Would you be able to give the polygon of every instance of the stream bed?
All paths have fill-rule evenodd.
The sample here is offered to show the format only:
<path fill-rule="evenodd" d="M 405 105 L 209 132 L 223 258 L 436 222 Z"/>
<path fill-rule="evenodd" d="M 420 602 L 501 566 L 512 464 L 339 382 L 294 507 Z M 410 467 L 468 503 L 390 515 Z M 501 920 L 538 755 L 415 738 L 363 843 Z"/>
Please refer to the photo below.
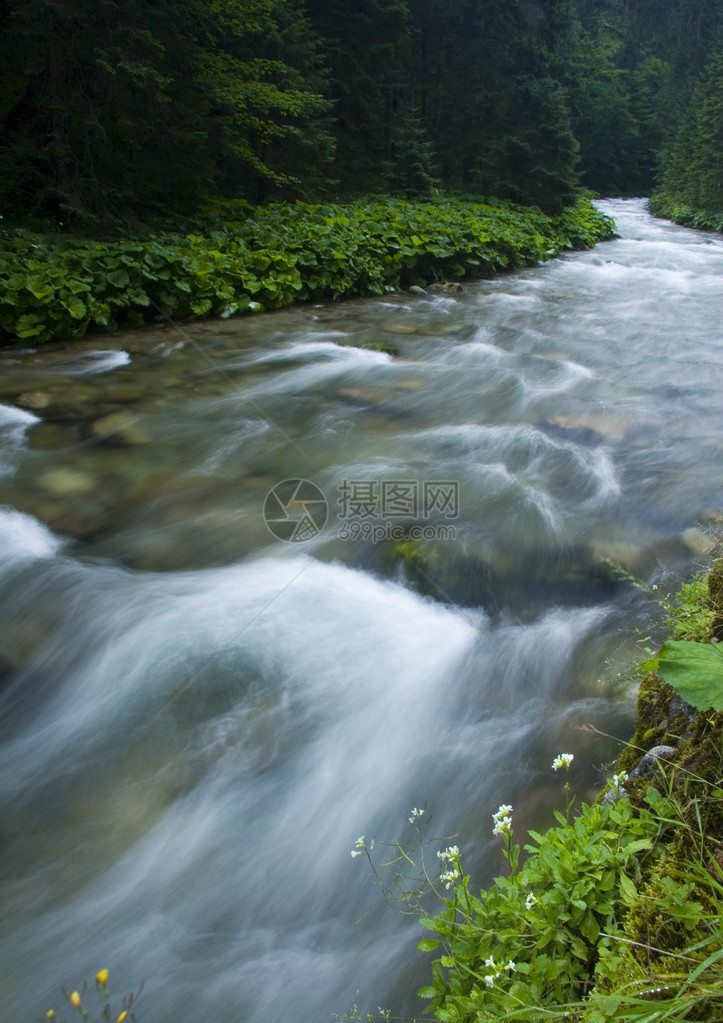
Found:
<path fill-rule="evenodd" d="M 654 220 L 641 199 L 599 203 L 616 220 L 618 237 L 588 251 L 430 296 L 400 294 L 289 309 L 249 318 L 167 326 L 0 354 L 0 986 L 6 1019 L 33 1021 L 104 967 L 115 999 L 145 981 L 135 1012 L 139 1023 L 325 1023 L 351 1008 L 419 1017 L 430 956 L 415 951 L 422 928 L 383 903 L 365 858 L 349 856 L 360 834 L 382 862 L 394 841 L 415 845 L 411 808 L 422 808 L 432 856 L 453 837 L 477 888 L 504 867 L 490 818 L 501 802 L 515 806 L 517 835 L 546 823 L 565 799 L 550 763 L 561 750 L 576 754 L 568 780 L 581 799 L 593 795 L 632 727 L 635 693 L 629 665 L 662 618 L 656 601 L 620 577 L 612 562 L 665 593 L 695 569 L 723 516 L 722 238 Z"/>

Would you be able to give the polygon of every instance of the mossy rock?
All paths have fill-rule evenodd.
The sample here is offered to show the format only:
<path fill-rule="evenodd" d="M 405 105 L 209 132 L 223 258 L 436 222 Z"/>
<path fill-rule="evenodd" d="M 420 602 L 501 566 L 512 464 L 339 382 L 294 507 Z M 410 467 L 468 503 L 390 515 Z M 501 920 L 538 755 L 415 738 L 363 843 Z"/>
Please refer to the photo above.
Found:
<path fill-rule="evenodd" d="M 715 561 L 710 570 L 707 577 L 709 598 L 712 606 L 715 611 L 723 613 L 723 558 L 720 558 Z"/>
<path fill-rule="evenodd" d="M 365 350 L 384 353 L 394 357 L 399 356 L 399 351 L 392 345 L 384 341 L 379 341 L 377 342 L 369 342 L 359 345 L 360 348 Z"/>

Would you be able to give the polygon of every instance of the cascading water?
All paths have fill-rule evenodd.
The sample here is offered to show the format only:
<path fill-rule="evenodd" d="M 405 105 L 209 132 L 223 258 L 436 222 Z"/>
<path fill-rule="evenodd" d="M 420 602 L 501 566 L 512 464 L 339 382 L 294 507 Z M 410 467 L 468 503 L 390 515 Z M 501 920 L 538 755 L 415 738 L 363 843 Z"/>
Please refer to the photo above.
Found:
<path fill-rule="evenodd" d="M 561 795 L 548 765 L 562 749 L 578 754 L 570 783 L 584 797 L 618 746 L 588 728 L 627 737 L 633 697 L 617 676 L 629 653 L 631 620 L 650 612 L 599 560 L 611 557 L 651 580 L 686 573 L 706 542 L 705 528 L 723 508 L 720 474 L 723 427 L 720 311 L 723 240 L 652 220 L 640 200 L 602 204 L 616 219 L 621 238 L 536 268 L 466 285 L 460 296 L 427 298 L 401 295 L 112 337 L 0 356 L 0 829 L 2 906 L 0 1003 L 8 1020 L 31 1020 L 58 1003 L 61 983 L 75 987 L 105 966 L 119 994 L 145 979 L 137 1019 L 322 1023 L 352 1004 L 418 1015 L 416 988 L 427 980 L 418 924 L 381 904 L 364 860 L 349 857 L 356 839 L 413 842 L 410 808 L 425 806 L 431 836 L 454 837 L 477 884 L 501 868 L 489 817 L 501 802 L 514 803 L 517 826 L 540 824 Z M 264 523 L 264 498 L 278 482 L 298 477 L 320 488 L 329 505 L 327 525 L 302 543 L 278 541 Z M 443 483 L 455 498 L 425 519 L 421 545 L 408 541 L 413 500 Z M 358 347 L 383 342 L 398 354 Z"/>

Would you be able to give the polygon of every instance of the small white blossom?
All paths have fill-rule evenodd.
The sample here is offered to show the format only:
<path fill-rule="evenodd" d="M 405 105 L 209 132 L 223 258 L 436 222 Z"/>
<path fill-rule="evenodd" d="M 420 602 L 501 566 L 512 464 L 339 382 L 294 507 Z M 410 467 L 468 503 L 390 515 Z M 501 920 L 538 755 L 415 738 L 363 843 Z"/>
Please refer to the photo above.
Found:
<path fill-rule="evenodd" d="M 352 850 L 351 853 L 351 858 L 355 858 L 359 856 L 363 854 L 360 850 Z"/>
<path fill-rule="evenodd" d="M 618 790 L 626 780 L 627 780 L 628 776 L 627 772 L 623 771 L 618 774 L 614 775 L 611 780 L 613 786 Z"/>
<path fill-rule="evenodd" d="M 490 955 L 487 959 L 484 964 L 485 967 L 489 967 L 493 969 L 494 969 L 496 965 L 495 963 L 492 955 Z"/>
<path fill-rule="evenodd" d="M 498 835 L 511 833 L 512 829 L 511 819 L 512 807 L 508 804 L 502 804 L 492 816 L 494 824 L 493 835 Z"/>
<path fill-rule="evenodd" d="M 506 817 L 495 820 L 495 826 L 493 829 L 493 835 L 496 836 L 511 833 L 512 827 L 511 818 Z"/>
<path fill-rule="evenodd" d="M 512 972 L 516 972 L 516 964 L 511 960 L 510 960 L 507 965 L 507 969 L 511 971 Z"/>
<path fill-rule="evenodd" d="M 355 843 L 355 847 L 351 853 L 352 858 L 362 855 L 362 851 L 365 847 L 364 836 L 362 835 L 357 839 Z"/>
<path fill-rule="evenodd" d="M 421 809 L 414 807 L 411 812 L 411 816 L 409 818 L 409 822 L 413 824 L 416 820 L 424 814 L 424 809 Z"/>
<path fill-rule="evenodd" d="M 459 856 L 459 846 L 454 845 L 443 851 L 437 851 L 437 857 L 443 861 L 450 860 L 456 860 Z"/>
<path fill-rule="evenodd" d="M 445 884 L 445 888 L 448 890 L 461 875 L 459 870 L 455 868 L 440 875 L 440 880 Z"/>
<path fill-rule="evenodd" d="M 493 987 L 495 978 L 491 975 L 488 975 L 484 977 L 485 984 L 489 987 Z"/>
<path fill-rule="evenodd" d="M 574 755 L 569 753 L 562 753 L 555 758 L 552 764 L 552 769 L 556 771 L 561 768 L 569 769 L 570 765 L 574 758 Z"/>
<path fill-rule="evenodd" d="M 538 901 L 534 895 L 531 892 L 527 897 L 525 903 L 525 907 L 528 912 Z"/>

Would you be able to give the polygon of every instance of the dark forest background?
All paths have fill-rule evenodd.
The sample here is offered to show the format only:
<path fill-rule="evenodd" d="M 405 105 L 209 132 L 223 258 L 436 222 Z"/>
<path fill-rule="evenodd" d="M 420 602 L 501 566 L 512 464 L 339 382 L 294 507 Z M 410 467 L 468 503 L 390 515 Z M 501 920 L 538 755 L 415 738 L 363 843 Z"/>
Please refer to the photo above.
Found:
<path fill-rule="evenodd" d="M 607 195 L 642 195 L 659 185 L 703 210 L 723 208 L 723 0 L 288 0 L 0 0 L 0 212 L 7 217 L 51 216 L 67 224 L 145 223 L 193 209 L 211 197 L 230 196 L 250 199 L 345 199 L 371 192 L 426 199 L 437 191 L 505 198 L 553 213 L 572 201 L 580 185 Z"/>

